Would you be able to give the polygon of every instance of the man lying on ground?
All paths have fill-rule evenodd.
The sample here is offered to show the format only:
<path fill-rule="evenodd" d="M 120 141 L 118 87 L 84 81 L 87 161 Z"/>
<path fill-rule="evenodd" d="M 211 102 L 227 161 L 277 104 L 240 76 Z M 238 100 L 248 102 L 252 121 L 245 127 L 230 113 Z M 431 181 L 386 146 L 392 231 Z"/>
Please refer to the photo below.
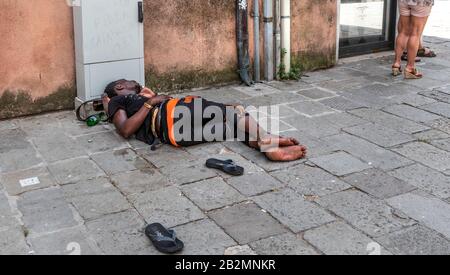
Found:
<path fill-rule="evenodd" d="M 306 147 L 299 144 L 296 139 L 277 136 L 268 133 L 240 106 L 227 105 L 206 100 L 202 98 L 190 96 L 179 99 L 163 95 L 158 95 L 148 88 L 144 88 L 135 81 L 119 80 L 109 84 L 106 88 L 103 103 L 110 119 L 121 136 L 127 139 L 134 135 L 139 140 L 151 145 L 158 139 L 162 144 L 168 144 L 178 147 L 184 147 L 211 142 L 225 141 L 231 139 L 239 139 L 249 146 L 262 152 L 272 161 L 292 161 L 300 159 L 306 156 Z"/>

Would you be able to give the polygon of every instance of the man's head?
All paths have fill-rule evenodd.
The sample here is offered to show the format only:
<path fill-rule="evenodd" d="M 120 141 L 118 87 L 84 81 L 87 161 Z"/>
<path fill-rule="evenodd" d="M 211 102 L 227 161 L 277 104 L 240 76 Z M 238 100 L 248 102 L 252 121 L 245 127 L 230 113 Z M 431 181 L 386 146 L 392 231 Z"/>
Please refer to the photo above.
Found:
<path fill-rule="evenodd" d="M 142 86 L 138 83 L 139 82 L 122 79 L 120 80 L 114 81 L 107 85 L 104 92 L 108 95 L 109 98 L 112 98 L 116 96 L 120 96 L 134 94 L 138 94 L 142 91 Z"/>

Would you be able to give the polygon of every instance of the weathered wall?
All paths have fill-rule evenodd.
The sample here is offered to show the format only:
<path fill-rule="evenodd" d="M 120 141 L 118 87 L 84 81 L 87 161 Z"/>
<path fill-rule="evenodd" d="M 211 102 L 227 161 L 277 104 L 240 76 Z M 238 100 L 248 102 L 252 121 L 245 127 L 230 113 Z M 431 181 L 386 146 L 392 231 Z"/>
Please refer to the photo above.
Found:
<path fill-rule="evenodd" d="M 72 10 L 67 5 L 65 0 L 0 0 L 0 32 L 2 39 L 0 46 L 0 57 L 2 61 L 0 68 L 0 119 L 15 116 L 73 107 L 73 99 L 75 95 L 75 75 Z M 145 0 L 145 49 L 147 85 L 159 90 L 176 90 L 185 88 L 206 86 L 216 83 L 231 82 L 239 79 L 236 72 L 237 55 L 235 37 L 235 0 L 169 0 L 163 1 Z M 292 0 L 292 49 L 294 56 L 301 60 L 304 69 L 313 69 L 334 64 L 336 28 L 336 0 Z M 249 16 L 250 50 L 253 57 L 253 18 Z M 263 25 L 261 17 L 261 41 L 262 43 Z M 251 10 L 253 1 L 249 1 Z M 263 46 L 261 42 L 261 55 Z"/>
<path fill-rule="evenodd" d="M 329 67 L 335 64 L 336 57 L 337 13 L 337 5 L 336 0 L 310 0 L 306 1 L 292 0 L 291 4 L 292 22 L 292 48 L 291 48 L 294 59 L 299 63 L 303 70 L 311 70 Z"/>
<path fill-rule="evenodd" d="M 74 56 L 73 33 L 71 9 L 66 5 L 65 1 L 43 0 L 0 0 L 0 32 L 2 40 L 0 44 L 0 119 L 13 116 L 71 107 L 73 103 L 74 89 Z"/>
<path fill-rule="evenodd" d="M 162 90 L 167 90 L 203 86 L 217 82 L 226 82 L 237 80 L 236 69 L 237 58 L 235 36 L 235 9 L 234 0 L 167 0 L 163 2 L 157 1 L 145 1 L 146 18 L 145 23 L 145 52 L 147 76 L 147 80 L 152 86 Z"/>

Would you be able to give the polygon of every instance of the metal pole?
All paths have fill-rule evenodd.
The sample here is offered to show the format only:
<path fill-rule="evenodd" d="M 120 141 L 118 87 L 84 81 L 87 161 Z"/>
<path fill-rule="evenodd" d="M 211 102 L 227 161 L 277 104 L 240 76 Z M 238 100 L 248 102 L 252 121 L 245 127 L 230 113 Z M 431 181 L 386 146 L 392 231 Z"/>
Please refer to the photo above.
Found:
<path fill-rule="evenodd" d="M 275 0 L 275 34 L 274 32 L 275 40 L 275 66 L 276 74 L 275 74 L 277 79 L 279 78 L 279 74 L 281 63 L 281 7 L 280 0 Z"/>
<path fill-rule="evenodd" d="M 255 46 L 254 55 L 254 76 L 255 82 L 260 82 L 260 30 L 259 26 L 260 22 L 259 3 L 259 0 L 254 0 L 254 48 Z"/>
<path fill-rule="evenodd" d="M 273 0 L 264 0 L 264 27 L 265 25 L 264 34 L 264 57 L 265 55 L 264 63 L 265 61 L 264 68 L 264 76 L 267 81 L 272 81 L 274 78 L 274 68 L 273 57 L 274 53 L 273 32 Z"/>
<path fill-rule="evenodd" d="M 281 0 L 281 44 L 282 50 L 286 50 L 286 53 L 283 60 L 282 61 L 284 64 L 286 73 L 290 72 L 291 66 L 291 25 L 290 27 L 291 21 L 291 17 L 290 19 L 291 12 L 290 7 L 291 1 L 289 0 Z"/>

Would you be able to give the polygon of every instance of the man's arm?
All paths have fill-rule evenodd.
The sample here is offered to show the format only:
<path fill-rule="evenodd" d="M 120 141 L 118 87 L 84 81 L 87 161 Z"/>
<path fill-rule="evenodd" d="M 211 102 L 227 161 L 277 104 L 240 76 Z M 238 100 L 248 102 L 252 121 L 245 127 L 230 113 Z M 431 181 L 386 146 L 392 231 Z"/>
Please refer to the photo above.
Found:
<path fill-rule="evenodd" d="M 126 112 L 121 109 L 117 111 L 113 118 L 113 122 L 119 134 L 123 137 L 127 139 L 137 132 L 142 125 L 148 115 L 150 110 L 144 106 L 136 113 L 132 117 L 128 118 Z M 154 106 L 170 98 L 166 96 L 156 96 L 152 98 L 146 103 Z"/>

